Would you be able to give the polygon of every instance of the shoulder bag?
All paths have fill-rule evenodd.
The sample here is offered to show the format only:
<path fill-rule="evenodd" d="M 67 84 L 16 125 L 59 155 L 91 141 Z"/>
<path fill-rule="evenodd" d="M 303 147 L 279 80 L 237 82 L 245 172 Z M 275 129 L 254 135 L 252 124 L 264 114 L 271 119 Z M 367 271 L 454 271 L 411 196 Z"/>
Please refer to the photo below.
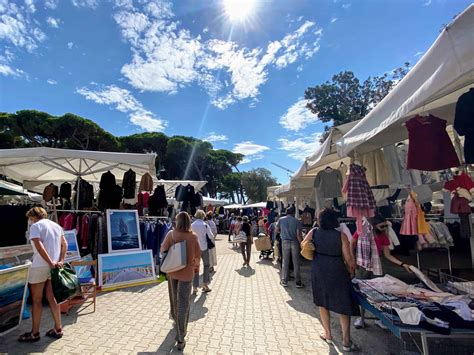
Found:
<path fill-rule="evenodd" d="M 208 233 L 207 232 L 207 231 L 209 228 L 207 224 L 206 225 L 206 232 L 207 248 L 209 249 L 213 249 L 215 247 L 215 243 L 213 239 L 209 237 Z"/>
<path fill-rule="evenodd" d="M 65 301 L 69 298 L 74 296 L 80 292 L 80 285 L 76 273 L 74 269 L 69 263 L 65 263 L 62 268 L 55 268 L 51 269 L 51 278 L 53 293 L 57 303 L 61 303 Z"/>
<path fill-rule="evenodd" d="M 175 243 L 173 237 L 174 233 L 171 231 L 171 238 L 173 243 L 168 250 L 164 254 L 160 266 L 160 271 L 164 273 L 169 273 L 181 270 L 187 266 L 187 244 L 186 240 L 179 242 Z"/>

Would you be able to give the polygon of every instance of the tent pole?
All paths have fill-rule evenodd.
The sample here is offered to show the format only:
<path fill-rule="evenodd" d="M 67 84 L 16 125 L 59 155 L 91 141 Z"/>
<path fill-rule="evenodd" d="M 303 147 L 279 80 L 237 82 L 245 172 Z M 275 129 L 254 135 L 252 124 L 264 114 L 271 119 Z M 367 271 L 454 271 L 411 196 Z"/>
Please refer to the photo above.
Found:
<path fill-rule="evenodd" d="M 80 179 L 81 179 L 79 175 L 77 178 L 77 182 L 76 187 L 77 185 L 76 198 L 76 210 L 79 210 L 79 206 L 80 190 Z"/>

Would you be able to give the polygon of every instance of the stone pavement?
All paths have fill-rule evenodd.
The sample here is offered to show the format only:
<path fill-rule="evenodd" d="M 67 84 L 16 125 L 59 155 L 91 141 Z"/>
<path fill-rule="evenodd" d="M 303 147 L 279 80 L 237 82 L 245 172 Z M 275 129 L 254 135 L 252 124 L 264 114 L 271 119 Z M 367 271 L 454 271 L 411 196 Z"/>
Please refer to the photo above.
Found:
<path fill-rule="evenodd" d="M 226 236 L 220 236 L 218 244 L 218 268 L 211 284 L 212 292 L 207 295 L 200 293 L 193 299 L 185 353 L 195 354 L 208 353 L 233 353 L 336 354 L 342 351 L 338 324 L 335 316 L 333 321 L 336 346 L 330 347 L 318 338 L 322 328 L 312 301 L 308 264 L 304 268 L 304 281 L 307 285 L 306 289 L 296 289 L 291 281 L 289 288 L 282 288 L 279 284 L 279 271 L 270 260 L 259 260 L 258 253 L 254 250 L 250 269 L 243 269 L 241 255 L 228 244 Z M 31 320 L 22 321 L 20 329 L 0 338 L 0 353 L 46 353 L 75 354 L 176 353 L 174 346 L 175 335 L 169 316 L 169 307 L 167 283 L 129 288 L 100 294 L 97 300 L 97 309 L 95 313 L 79 315 L 73 310 L 63 318 L 65 337 L 54 342 L 43 336 L 40 342 L 31 344 L 21 344 L 16 341 L 17 336 L 30 329 Z M 354 332 L 354 339 L 363 349 L 365 354 L 398 354 L 401 349 L 401 341 L 372 325 L 368 330 Z M 52 324 L 47 306 L 43 312 L 42 335 Z"/>

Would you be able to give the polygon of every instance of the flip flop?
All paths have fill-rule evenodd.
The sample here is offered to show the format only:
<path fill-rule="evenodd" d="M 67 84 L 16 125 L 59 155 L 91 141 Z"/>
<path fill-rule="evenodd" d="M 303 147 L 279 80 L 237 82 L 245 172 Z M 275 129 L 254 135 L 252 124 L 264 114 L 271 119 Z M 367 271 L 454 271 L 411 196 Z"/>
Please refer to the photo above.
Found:
<path fill-rule="evenodd" d="M 360 351 L 360 347 L 354 343 L 352 341 L 349 347 L 343 346 L 343 351 L 346 352 L 358 352 Z"/>
<path fill-rule="evenodd" d="M 38 332 L 36 335 L 31 332 L 26 332 L 18 338 L 18 341 L 21 342 L 36 342 L 40 340 L 40 336 Z"/>
<path fill-rule="evenodd" d="M 329 339 L 325 338 L 321 333 L 319 336 L 321 340 L 325 341 L 328 345 L 334 345 L 333 341 L 331 340 L 333 339 Z"/>

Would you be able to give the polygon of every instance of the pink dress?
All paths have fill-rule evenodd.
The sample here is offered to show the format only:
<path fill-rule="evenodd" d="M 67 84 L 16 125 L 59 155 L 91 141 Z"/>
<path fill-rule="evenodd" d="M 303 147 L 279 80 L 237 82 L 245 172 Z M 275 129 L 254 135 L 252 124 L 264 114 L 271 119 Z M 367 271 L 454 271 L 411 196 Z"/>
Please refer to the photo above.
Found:
<path fill-rule="evenodd" d="M 401 227 L 400 234 L 405 235 L 418 235 L 417 208 L 416 203 L 412 199 L 408 199 L 405 204 L 405 214 L 403 222 Z"/>

